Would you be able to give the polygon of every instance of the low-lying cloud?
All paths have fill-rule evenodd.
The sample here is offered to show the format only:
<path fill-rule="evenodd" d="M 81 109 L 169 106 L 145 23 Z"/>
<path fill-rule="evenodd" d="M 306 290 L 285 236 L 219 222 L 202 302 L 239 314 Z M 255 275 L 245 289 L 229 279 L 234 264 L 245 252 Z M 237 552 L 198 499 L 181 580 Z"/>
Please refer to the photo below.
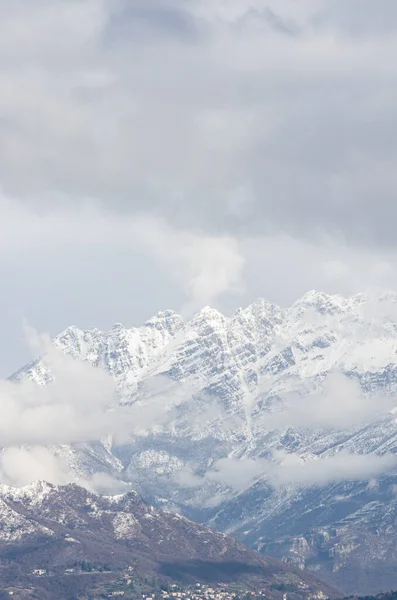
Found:
<path fill-rule="evenodd" d="M 204 479 L 195 473 L 193 469 L 188 466 L 184 466 L 179 470 L 174 473 L 172 477 L 172 481 L 178 486 L 182 488 L 191 489 L 203 487 Z"/>
<path fill-rule="evenodd" d="M 56 485 L 65 485 L 72 481 L 95 493 L 103 495 L 114 495 L 127 492 L 132 488 L 130 484 L 109 473 L 98 472 L 80 477 L 69 470 L 65 460 L 44 446 L 37 445 L 29 447 L 13 447 L 4 449 L 0 455 L 0 482 L 13 487 L 22 487 L 38 480 L 43 480 Z"/>
<path fill-rule="evenodd" d="M 44 480 L 57 485 L 62 485 L 68 483 L 71 479 L 71 475 L 68 471 L 65 464 L 45 447 L 39 446 L 34 446 L 29 448 L 13 447 L 4 449 L 0 456 L 0 474 L 1 482 L 13 486 L 18 487 L 26 485 L 37 480 Z"/>
<path fill-rule="evenodd" d="M 369 481 L 383 474 L 397 470 L 397 456 L 390 454 L 380 456 L 376 455 L 358 455 L 343 451 L 334 455 L 322 458 L 318 457 L 312 457 L 305 459 L 294 453 L 289 454 L 282 452 L 275 452 L 272 459 L 242 459 L 224 458 L 216 461 L 212 468 L 206 475 L 207 479 L 224 485 L 238 491 L 244 490 L 256 481 L 261 480 L 276 489 L 284 487 L 312 487 L 347 481 Z"/>
<path fill-rule="evenodd" d="M 39 371 L 46 381 L 45 385 L 28 377 L 17 380 L 0 380 L 0 409 L 2 416 L 0 427 L 0 446 L 3 450 L 0 456 L 0 477 L 6 484 L 23 485 L 37 479 L 45 479 L 53 483 L 60 484 L 76 478 L 62 459 L 62 453 L 52 453 L 47 447 L 98 441 L 106 437 L 111 439 L 114 445 L 127 443 L 132 437 L 146 435 L 151 431 L 160 430 L 171 420 L 173 407 L 179 403 L 176 396 L 171 403 L 164 402 L 164 394 L 149 399 L 144 398 L 131 405 L 120 405 L 116 382 L 104 370 L 91 366 L 88 362 L 76 360 L 51 345 L 49 335 L 39 334 L 27 326 L 26 331 L 29 343 L 35 351 L 45 352 L 40 361 Z M 105 475 L 97 474 L 84 484 L 93 488 L 120 488 L 120 483 L 113 484 Z"/>
<path fill-rule="evenodd" d="M 291 428 L 340 430 L 351 429 L 373 422 L 377 418 L 390 412 L 396 404 L 395 397 L 378 394 L 370 394 L 363 391 L 358 380 L 347 376 L 339 371 L 331 371 L 326 376 L 322 384 L 315 389 L 306 389 L 304 385 L 299 393 L 287 394 L 284 407 L 280 412 L 262 413 L 259 418 L 261 425 L 271 430 Z"/>

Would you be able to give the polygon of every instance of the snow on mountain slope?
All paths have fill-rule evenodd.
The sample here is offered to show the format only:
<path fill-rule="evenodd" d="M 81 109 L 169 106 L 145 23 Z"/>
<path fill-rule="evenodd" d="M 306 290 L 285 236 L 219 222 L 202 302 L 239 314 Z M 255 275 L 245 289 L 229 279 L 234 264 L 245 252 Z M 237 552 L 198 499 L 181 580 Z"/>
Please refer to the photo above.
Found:
<path fill-rule="evenodd" d="M 315 292 L 310 292 L 285 311 L 263 300 L 258 301 L 229 318 L 207 307 L 186 323 L 173 311 L 162 312 L 139 328 L 126 329 L 118 323 L 107 334 L 98 330 L 83 331 L 74 326 L 68 328 L 53 341 L 56 346 L 71 356 L 107 370 L 117 379 L 121 387 L 136 384 L 157 373 L 166 373 L 174 379 L 196 381 L 200 386 L 216 388 L 224 383 L 229 387 L 219 391 L 232 402 L 239 393 L 242 397 L 255 388 L 261 378 L 274 380 L 280 374 L 298 375 L 303 379 L 338 368 L 346 371 L 355 370 L 361 373 L 379 371 L 397 363 L 397 325 L 392 321 L 397 314 L 397 295 L 388 294 L 375 299 L 361 295 L 348 299 Z M 46 382 L 46 370 L 40 362 L 29 368 L 29 375 L 41 384 Z"/>
<path fill-rule="evenodd" d="M 311 291 L 286 310 L 261 299 L 228 318 L 208 306 L 186 322 L 172 310 L 160 313 L 139 328 L 127 329 L 118 324 L 107 333 L 70 327 L 54 340 L 54 345 L 65 353 L 109 372 L 116 379 L 120 403 L 153 405 L 153 420 L 160 402 L 174 407 L 165 423 L 141 436 L 132 433 L 130 441 L 116 447 L 110 438 L 99 443 L 52 449 L 66 458 L 69 468 L 80 478 L 85 472 L 108 471 L 131 482 L 150 502 L 182 511 L 189 516 L 210 523 L 278 556 L 315 569 L 351 590 L 348 583 L 362 560 L 362 546 L 387 535 L 376 521 L 388 517 L 387 539 L 397 541 L 397 521 L 390 522 L 390 498 L 395 486 L 393 472 L 379 473 L 381 486 L 373 482 L 369 500 L 368 481 L 341 480 L 317 485 L 285 485 L 274 490 L 262 473 L 234 475 L 241 483 L 217 477 L 217 460 L 246 459 L 250 468 L 264 460 L 272 461 L 279 452 L 309 461 L 349 454 L 387 456 L 397 450 L 397 427 L 393 411 L 397 386 L 397 294 L 346 298 Z M 44 357 L 17 373 L 16 378 L 28 377 L 45 386 L 52 378 Z M 367 591 L 376 591 L 377 582 L 369 575 Z M 351 541 L 356 526 L 359 540 Z M 336 374 L 345 379 L 334 381 Z"/>

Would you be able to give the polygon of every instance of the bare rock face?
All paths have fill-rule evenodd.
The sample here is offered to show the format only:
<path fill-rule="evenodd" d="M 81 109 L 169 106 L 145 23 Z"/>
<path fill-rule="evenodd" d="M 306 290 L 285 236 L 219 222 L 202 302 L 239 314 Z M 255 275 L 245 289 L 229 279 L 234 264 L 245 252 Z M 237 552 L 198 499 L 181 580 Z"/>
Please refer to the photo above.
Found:
<path fill-rule="evenodd" d="M 286 310 L 262 299 L 228 317 L 208 307 L 186 321 L 172 311 L 161 312 L 141 327 L 128 329 L 117 323 L 108 333 L 71 327 L 54 339 L 54 345 L 67 355 L 111 373 L 117 384 L 117 401 L 127 406 L 140 402 L 149 406 L 153 401 L 153 420 L 160 402 L 172 406 L 168 419 L 141 435 L 132 434 L 129 442 L 117 447 L 111 440 L 52 449 L 64 458 L 77 476 L 105 470 L 133 483 L 134 488 L 154 505 L 173 510 L 235 536 L 254 548 L 314 572 L 349 593 L 371 593 L 395 586 L 393 571 L 397 566 L 397 503 L 395 499 L 397 473 L 390 469 L 369 484 L 367 477 L 314 482 L 272 484 L 264 474 L 237 484 L 211 476 L 219 459 L 272 460 L 273 453 L 282 452 L 305 461 L 330 459 L 343 453 L 376 457 L 397 454 L 397 428 L 393 410 L 356 423 L 337 420 L 338 403 L 320 423 L 306 411 L 307 420 L 280 420 L 274 427 L 274 415 L 282 415 L 286 408 L 323 393 L 330 375 L 341 374 L 372 402 L 387 398 L 392 405 L 397 389 L 397 295 L 340 297 L 311 291 Z M 52 375 L 44 357 L 21 370 L 14 378 L 28 377 L 43 386 L 51 382 Z"/>

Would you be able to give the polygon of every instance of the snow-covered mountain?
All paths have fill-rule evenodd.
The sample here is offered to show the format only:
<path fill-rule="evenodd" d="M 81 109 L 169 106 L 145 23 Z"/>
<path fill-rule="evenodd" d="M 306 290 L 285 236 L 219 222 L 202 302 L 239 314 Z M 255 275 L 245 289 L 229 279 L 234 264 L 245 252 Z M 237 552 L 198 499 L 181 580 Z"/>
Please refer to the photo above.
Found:
<path fill-rule="evenodd" d="M 348 592 L 369 592 L 393 586 L 393 571 L 397 566 L 397 503 L 395 499 L 397 434 L 394 412 L 397 381 L 397 294 L 345 298 L 311 291 L 286 310 L 261 299 L 229 318 L 208 307 L 186 321 L 172 311 L 161 312 L 141 327 L 128 329 L 117 323 L 108 333 L 69 327 L 53 341 L 55 346 L 67 355 L 109 372 L 117 381 L 118 401 L 125 405 L 153 406 L 153 422 L 158 408 L 170 407 L 167 417 L 145 433 L 132 431 L 129 442 L 116 446 L 110 438 L 94 444 L 80 444 L 52 449 L 66 460 L 70 469 L 79 475 L 104 470 L 133 483 L 134 488 L 153 504 L 174 509 L 235 535 L 260 550 L 314 570 Z M 44 357 L 18 372 L 13 379 L 29 378 L 44 386 L 53 377 Z"/>

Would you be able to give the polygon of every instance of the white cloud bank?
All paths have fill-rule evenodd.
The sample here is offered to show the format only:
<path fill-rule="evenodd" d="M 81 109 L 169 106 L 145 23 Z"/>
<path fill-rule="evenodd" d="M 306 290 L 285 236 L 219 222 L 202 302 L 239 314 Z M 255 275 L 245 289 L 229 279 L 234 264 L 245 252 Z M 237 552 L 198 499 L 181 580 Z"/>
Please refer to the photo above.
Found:
<path fill-rule="evenodd" d="M 78 477 L 69 470 L 62 458 L 53 454 L 48 448 L 41 446 L 34 446 L 30 447 L 13 447 L 4 449 L 0 455 L 0 479 L 2 483 L 15 487 L 22 487 L 38 480 L 43 480 L 56 485 L 64 485 L 73 481 L 93 492 L 103 495 L 113 495 L 128 492 L 131 488 L 131 484 L 127 483 L 108 473 L 102 472 L 95 473 L 90 476 Z"/>
<path fill-rule="evenodd" d="M 296 454 L 288 454 L 281 452 L 274 453 L 273 460 L 261 459 L 238 459 L 226 458 L 216 461 L 213 467 L 205 476 L 208 480 L 217 482 L 239 491 L 244 490 L 258 480 L 263 480 L 272 487 L 277 489 L 283 487 L 308 487 L 319 486 L 346 481 L 369 481 L 383 474 L 393 471 L 397 468 L 397 456 L 390 454 L 381 456 L 373 455 L 357 455 L 342 451 L 337 454 L 323 458 L 313 457 L 304 460 Z"/>
<path fill-rule="evenodd" d="M 292 393 L 286 395 L 285 407 L 279 412 L 263 413 L 258 417 L 262 427 L 272 430 L 283 429 L 291 427 L 317 430 L 321 429 L 336 430 L 352 429 L 373 422 L 376 418 L 391 412 L 396 403 L 395 397 L 378 394 L 365 393 L 361 387 L 359 381 L 345 375 L 339 371 L 330 371 L 326 376 L 321 386 L 314 390 L 303 388 L 300 394 Z"/>
<path fill-rule="evenodd" d="M 17 487 L 23 486 L 37 480 L 44 480 L 54 484 L 61 485 L 68 483 L 71 479 L 71 475 L 59 459 L 46 448 L 41 446 L 34 446 L 29 448 L 13 447 L 4 449 L 0 456 L 0 475 L 2 483 Z"/>

